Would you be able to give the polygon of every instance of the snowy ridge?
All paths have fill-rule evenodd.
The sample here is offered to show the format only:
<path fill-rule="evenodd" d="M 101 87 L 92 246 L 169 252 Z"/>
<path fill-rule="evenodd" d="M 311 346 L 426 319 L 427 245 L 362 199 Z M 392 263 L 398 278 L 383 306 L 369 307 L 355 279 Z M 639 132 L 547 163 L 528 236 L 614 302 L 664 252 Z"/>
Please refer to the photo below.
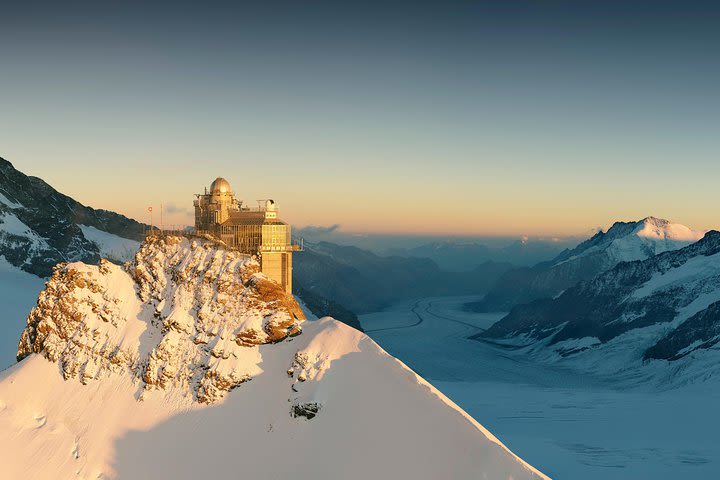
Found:
<path fill-rule="evenodd" d="M 511 478 L 516 479 L 547 478 L 508 451 L 496 438 L 398 360 L 391 358 L 366 335 L 329 318 L 305 323 L 299 305 L 278 286 L 258 273 L 257 259 L 223 248 L 211 240 L 165 237 L 145 241 L 132 263 L 123 268 L 105 261 L 96 267 L 78 263 L 59 265 L 30 316 L 19 346 L 20 363 L 0 376 L 0 455 L 9 478 L 133 478 L 178 479 L 207 477 L 288 478 Z"/>
<path fill-rule="evenodd" d="M 707 231 L 694 230 L 684 225 L 673 223 L 667 220 L 652 217 L 648 217 L 640 221 L 628 223 L 620 222 L 615 223 L 605 234 L 601 232 L 572 251 L 556 259 L 552 264 L 557 265 L 583 257 L 605 253 L 610 263 L 615 264 L 625 261 L 642 260 L 657 254 L 678 249 L 700 240 Z"/>
<path fill-rule="evenodd" d="M 79 225 L 84 237 L 97 246 L 100 256 L 114 261 L 121 262 L 130 261 L 140 246 L 140 242 L 135 240 L 125 238 L 103 231 L 91 226 L 83 225 Z"/>
<path fill-rule="evenodd" d="M 720 232 L 710 231 L 700 241 L 678 250 L 662 253 L 643 261 L 625 262 L 587 282 L 580 283 L 556 298 L 518 306 L 499 322 L 478 337 L 499 338 L 517 344 L 528 345 L 536 358 L 548 362 L 560 362 L 586 372 L 592 372 L 617 379 L 626 378 L 632 383 L 648 380 L 674 385 L 707 379 L 718 374 L 717 355 L 720 338 L 720 318 L 717 314 L 720 308 Z"/>
<path fill-rule="evenodd" d="M 648 259 L 658 254 L 679 249 L 691 244 L 701 239 L 706 232 L 691 229 L 685 226 L 653 217 L 649 217 L 636 222 L 617 222 L 605 232 L 600 232 L 571 250 L 566 250 L 551 261 L 542 263 L 530 268 L 511 270 L 504 275 L 482 301 L 468 305 L 471 310 L 483 312 L 492 311 L 509 312 L 513 307 L 540 299 L 552 298 L 581 281 L 587 281 L 623 262 Z"/>

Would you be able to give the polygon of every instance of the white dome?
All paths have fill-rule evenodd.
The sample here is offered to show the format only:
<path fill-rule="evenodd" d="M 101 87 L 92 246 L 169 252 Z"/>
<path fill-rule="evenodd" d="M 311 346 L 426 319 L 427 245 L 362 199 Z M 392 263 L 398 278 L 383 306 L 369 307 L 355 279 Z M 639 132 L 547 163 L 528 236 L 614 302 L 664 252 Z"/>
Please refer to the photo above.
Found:
<path fill-rule="evenodd" d="M 217 177 L 212 183 L 210 189 L 210 194 L 227 193 L 231 193 L 232 191 L 229 182 L 225 179 L 221 177 Z"/>
<path fill-rule="evenodd" d="M 274 200 L 270 199 L 268 200 L 266 200 L 266 204 L 265 207 L 267 211 L 274 211 L 276 210 L 276 206 Z"/>

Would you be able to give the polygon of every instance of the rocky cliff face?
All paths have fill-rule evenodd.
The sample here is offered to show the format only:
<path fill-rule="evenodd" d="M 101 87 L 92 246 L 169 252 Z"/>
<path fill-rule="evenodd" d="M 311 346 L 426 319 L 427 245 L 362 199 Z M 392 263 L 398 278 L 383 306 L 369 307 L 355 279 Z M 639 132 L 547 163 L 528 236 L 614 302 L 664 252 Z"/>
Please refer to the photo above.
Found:
<path fill-rule="evenodd" d="M 606 232 L 600 232 L 573 249 L 565 251 L 552 260 L 532 267 L 513 270 L 502 276 L 482 301 L 470 304 L 469 309 L 476 311 L 508 311 L 514 306 L 544 298 L 551 298 L 579 282 L 588 280 L 622 262 L 646 259 L 660 253 L 679 249 L 701 239 L 705 232 L 693 230 L 681 225 L 653 217 L 648 217 L 638 222 L 617 222 Z"/>
<path fill-rule="evenodd" d="M 620 345 L 634 362 L 655 359 L 674 361 L 690 356 L 700 355 L 720 342 L 720 232 L 710 231 L 702 240 L 679 250 L 666 252 L 641 261 L 624 262 L 591 280 L 571 288 L 555 299 L 540 300 L 516 307 L 504 318 L 476 338 L 512 339 L 528 344 L 539 343 L 562 357 L 589 357 Z M 610 364 L 615 360 L 607 356 L 603 363 Z"/>
<path fill-rule="evenodd" d="M 58 265 L 29 316 L 18 347 L 18 359 L 37 352 L 52 362 L 58 362 L 66 379 L 76 377 L 85 384 L 113 372 L 129 372 L 143 382 L 143 389 L 174 389 L 205 403 L 214 402 L 258 372 L 257 346 L 280 341 L 300 333 L 300 322 L 304 317 L 297 303 L 276 284 L 259 273 L 259 264 L 254 258 L 222 248 L 210 240 L 168 236 L 148 239 L 137 253 L 133 262 L 121 267 L 102 260 L 98 267 L 77 263 Z"/>
<path fill-rule="evenodd" d="M 142 240 L 144 225 L 116 213 L 87 207 L 67 196 L 60 193 L 39 178 L 27 176 L 13 167 L 7 160 L 0 158 L 0 253 L 13 265 L 38 276 L 45 277 L 51 275 L 53 266 L 60 262 L 82 261 L 95 263 L 101 258 L 101 246 L 91 238 L 87 238 L 83 228 L 104 232 L 126 239 Z"/>

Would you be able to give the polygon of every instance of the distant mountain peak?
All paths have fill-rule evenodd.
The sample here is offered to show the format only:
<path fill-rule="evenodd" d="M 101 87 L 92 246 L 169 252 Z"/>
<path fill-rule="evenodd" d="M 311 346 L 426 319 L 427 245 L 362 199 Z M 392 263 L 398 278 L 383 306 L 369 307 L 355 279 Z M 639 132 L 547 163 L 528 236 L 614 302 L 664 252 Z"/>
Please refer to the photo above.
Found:
<path fill-rule="evenodd" d="M 667 239 L 678 241 L 694 242 L 700 240 L 706 232 L 699 230 L 694 230 L 684 225 L 670 222 L 670 221 L 650 216 L 639 222 L 639 227 L 635 234 L 640 237 L 662 240 Z"/>
<path fill-rule="evenodd" d="M 702 239 L 706 232 L 698 230 L 660 218 L 649 216 L 640 220 L 631 222 L 621 221 L 616 222 L 606 231 L 600 231 L 574 248 L 565 250 L 552 260 L 535 265 L 532 269 L 519 269 L 505 274 L 482 301 L 472 304 L 469 308 L 481 311 L 507 311 L 514 306 L 543 298 L 551 298 L 582 280 L 588 280 L 596 275 L 609 270 L 619 263 L 646 259 L 661 253 L 680 249 Z"/>
<path fill-rule="evenodd" d="M 579 256 L 606 251 L 618 261 L 627 261 L 643 259 L 661 252 L 678 249 L 699 240 L 705 235 L 706 231 L 702 230 L 694 230 L 684 225 L 675 223 L 668 220 L 652 216 L 648 216 L 639 221 L 631 222 L 617 221 L 605 232 L 601 231 L 572 250 L 568 250 L 558 257 L 553 263 L 558 264 Z"/>
<path fill-rule="evenodd" d="M 661 218 L 652 216 L 648 216 L 641 220 L 641 223 L 647 224 L 651 224 L 657 226 L 666 226 L 672 223 L 668 220 Z"/>

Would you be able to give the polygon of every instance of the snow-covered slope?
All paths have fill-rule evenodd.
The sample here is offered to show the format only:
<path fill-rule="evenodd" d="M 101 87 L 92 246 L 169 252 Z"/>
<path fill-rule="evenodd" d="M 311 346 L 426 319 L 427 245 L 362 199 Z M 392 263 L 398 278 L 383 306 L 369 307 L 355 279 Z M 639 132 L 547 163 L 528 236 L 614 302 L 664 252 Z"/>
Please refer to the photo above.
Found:
<path fill-rule="evenodd" d="M 617 222 L 606 232 L 600 232 L 571 250 L 566 250 L 551 261 L 542 263 L 530 268 L 513 270 L 504 275 L 482 301 L 470 305 L 475 311 L 508 311 L 514 306 L 542 298 L 550 298 L 581 281 L 590 279 L 622 262 L 646 259 L 663 252 L 677 250 L 701 239 L 706 232 L 691 229 L 685 226 L 653 217 L 648 217 L 636 222 Z"/>
<path fill-rule="evenodd" d="M 79 225 L 84 237 L 97 246 L 100 257 L 122 262 L 131 260 L 140 246 L 139 241 L 121 237 L 98 229 L 92 226 L 83 225 Z"/>
<path fill-rule="evenodd" d="M 0 304 L 2 308 L 0 312 L 0 371 L 16 362 L 15 357 L 17 349 L 17 341 L 25 325 L 23 320 L 35 304 L 39 293 L 43 288 L 43 279 L 23 271 L 7 262 L 4 257 L 0 256 Z"/>
<path fill-rule="evenodd" d="M 98 267 L 77 263 L 58 266 L 30 316 L 19 346 L 20 363 L 0 376 L 0 460 L 5 478 L 149 478 L 158 479 L 211 478 L 428 478 L 490 478 L 507 479 L 546 478 L 513 454 L 457 406 L 363 334 L 330 318 L 305 323 L 296 301 L 258 272 L 258 261 L 205 240 L 165 236 L 145 242 L 127 270 L 104 261 Z"/>
<path fill-rule="evenodd" d="M 556 299 L 541 300 L 514 308 L 508 315 L 477 338 L 511 339 L 533 345 L 539 359 L 556 361 L 616 377 L 623 374 L 635 379 L 640 375 L 659 376 L 662 381 L 685 382 L 714 375 L 720 371 L 717 346 L 720 341 L 720 232 L 710 231 L 700 241 L 678 250 L 666 252 L 641 261 L 624 262 L 591 280 L 570 288 Z"/>
<path fill-rule="evenodd" d="M 96 262 L 102 257 L 120 261 L 132 256 L 139 240 L 143 237 L 144 225 L 113 212 L 92 209 L 59 192 L 37 177 L 30 177 L 15 169 L 10 162 L 0 158 L 0 254 L 11 264 L 25 271 L 41 277 L 49 276 L 55 264 L 62 261 L 75 261 Z"/>

